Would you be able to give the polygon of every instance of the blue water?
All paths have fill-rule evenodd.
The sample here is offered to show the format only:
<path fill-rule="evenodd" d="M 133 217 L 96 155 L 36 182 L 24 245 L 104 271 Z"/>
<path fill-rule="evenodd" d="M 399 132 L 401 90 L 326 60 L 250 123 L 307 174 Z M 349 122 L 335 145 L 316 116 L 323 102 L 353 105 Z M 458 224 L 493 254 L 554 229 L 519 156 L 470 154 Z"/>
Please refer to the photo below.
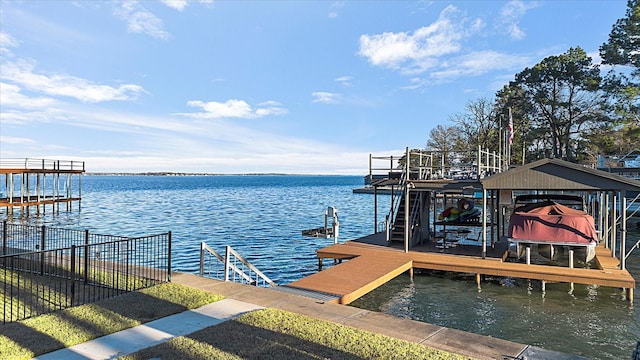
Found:
<path fill-rule="evenodd" d="M 28 221 L 42 225 L 82 229 L 97 233 L 127 236 L 148 235 L 170 231 L 173 235 L 173 271 L 198 272 L 199 243 L 203 241 L 222 253 L 225 245 L 230 245 L 278 284 L 286 284 L 318 271 L 315 250 L 333 244 L 333 239 L 309 238 L 301 236 L 301 230 L 324 226 L 325 209 L 331 205 L 338 210 L 340 225 L 339 241 L 344 241 L 371 234 L 374 230 L 373 195 L 351 193 L 352 189 L 363 185 L 361 176 L 261 176 L 203 176 L 181 177 L 155 176 L 86 176 L 82 178 L 82 195 L 81 210 L 75 202 L 72 211 L 55 214 L 48 207 L 46 214 L 39 217 L 32 216 Z M 620 289 L 577 285 L 571 295 L 568 284 L 548 284 L 544 295 L 540 290 L 540 284 L 520 280 L 488 278 L 478 292 L 474 278 L 439 272 L 417 273 L 413 280 L 402 275 L 357 301 L 352 305 L 421 321 L 598 359 L 628 359 L 640 337 L 640 311 L 622 298 Z M 628 259 L 628 267 L 635 279 L 640 279 L 640 249 Z M 378 214 L 381 219 L 389 208 L 389 196 L 380 196 Z M 640 237 L 640 231 L 629 231 L 629 249 Z M 635 305 L 640 304 L 640 291 L 635 291 Z"/>
<path fill-rule="evenodd" d="M 333 243 L 333 239 L 302 237 L 302 230 L 324 226 L 324 215 L 328 205 L 337 208 L 340 226 L 339 239 L 354 239 L 374 232 L 373 202 L 371 196 L 352 194 L 352 188 L 363 186 L 363 178 L 358 176 L 314 176 L 249 175 L 237 176 L 83 176 L 82 181 L 82 199 L 79 212 L 74 202 L 74 210 L 53 215 L 48 207 L 46 215 L 30 221 L 45 225 L 89 230 L 94 233 L 128 236 L 141 236 L 171 231 L 173 242 L 172 266 L 174 271 L 198 272 L 200 243 L 204 242 L 222 254 L 226 245 L 232 247 L 278 284 L 287 284 L 317 271 L 316 250 Z M 389 197 L 381 197 L 379 211 L 389 211 Z"/>

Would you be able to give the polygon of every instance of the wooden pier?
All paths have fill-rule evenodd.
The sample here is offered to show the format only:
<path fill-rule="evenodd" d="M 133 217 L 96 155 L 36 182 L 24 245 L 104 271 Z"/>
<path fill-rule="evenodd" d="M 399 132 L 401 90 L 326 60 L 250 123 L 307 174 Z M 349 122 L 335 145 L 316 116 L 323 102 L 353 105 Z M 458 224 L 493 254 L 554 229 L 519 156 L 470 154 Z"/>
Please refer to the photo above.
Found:
<path fill-rule="evenodd" d="M 0 187 L 0 207 L 4 207 L 8 216 L 13 216 L 14 208 L 20 209 L 23 215 L 29 215 L 32 207 L 37 214 L 44 213 L 47 205 L 51 205 L 52 211 L 56 212 L 60 210 L 60 204 L 64 204 L 67 211 L 71 210 L 72 202 L 81 202 L 81 183 L 82 175 L 85 171 L 85 164 L 81 161 L 49 160 L 42 159 L 0 159 L 0 175 L 4 175 L 4 188 Z"/>
<path fill-rule="evenodd" d="M 595 263 L 598 268 L 592 269 L 528 264 L 505 261 L 506 253 L 502 256 L 483 258 L 479 256 L 459 255 L 452 253 L 431 251 L 427 248 L 416 247 L 413 251 L 405 252 L 401 249 L 397 248 L 369 244 L 357 241 L 351 241 L 330 246 L 316 251 L 321 265 L 324 259 L 350 260 L 291 283 L 289 287 L 336 295 L 337 303 L 348 304 L 406 271 L 413 273 L 413 269 L 423 269 L 447 271 L 476 275 L 476 281 L 479 287 L 483 275 L 500 276 L 536 280 L 547 282 L 556 282 L 599 285 L 624 289 L 628 298 L 632 303 L 635 281 L 628 271 L 619 269 L 619 261 L 602 244 L 597 247 Z"/>

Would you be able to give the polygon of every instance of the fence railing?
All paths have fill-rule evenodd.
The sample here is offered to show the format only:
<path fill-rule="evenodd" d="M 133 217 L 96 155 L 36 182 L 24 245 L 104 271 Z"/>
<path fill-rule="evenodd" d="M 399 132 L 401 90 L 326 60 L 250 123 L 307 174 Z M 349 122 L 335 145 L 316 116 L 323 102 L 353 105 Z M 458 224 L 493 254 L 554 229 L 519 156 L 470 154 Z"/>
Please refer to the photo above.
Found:
<path fill-rule="evenodd" d="M 0 160 L 0 169 L 12 169 L 35 170 L 56 170 L 79 171 L 85 171 L 85 161 L 61 160 L 25 158 L 5 158 Z"/>
<path fill-rule="evenodd" d="M 237 252 L 229 246 L 225 246 L 225 255 L 223 256 L 202 241 L 200 253 L 200 276 L 206 276 L 220 280 L 265 287 L 271 286 L 276 287 L 277 285 L 270 279 L 253 265 L 251 264 Z"/>
<path fill-rule="evenodd" d="M 113 237 L 108 241 L 77 244 L 58 248 L 33 251 L 21 251 L 0 256 L 0 313 L 3 323 L 15 321 L 69 307 L 93 302 L 155 285 L 159 283 L 170 281 L 171 267 L 171 232 L 161 234 L 134 238 Z M 95 239 L 107 239 L 107 236 L 96 236 Z"/>
<path fill-rule="evenodd" d="M 42 226 L 29 225 L 13 223 L 4 220 L 0 229 L 0 255 L 6 255 L 24 252 L 43 251 L 51 249 L 68 248 L 74 245 L 83 245 L 128 239 L 129 237 L 91 233 L 87 230 L 70 229 Z"/>

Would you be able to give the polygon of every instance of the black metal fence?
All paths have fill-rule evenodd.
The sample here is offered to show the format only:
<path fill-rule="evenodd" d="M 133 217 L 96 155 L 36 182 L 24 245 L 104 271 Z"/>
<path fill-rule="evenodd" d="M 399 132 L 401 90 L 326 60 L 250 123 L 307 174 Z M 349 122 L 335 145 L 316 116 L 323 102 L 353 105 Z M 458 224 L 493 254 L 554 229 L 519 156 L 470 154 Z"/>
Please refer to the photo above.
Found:
<path fill-rule="evenodd" d="M 73 245 L 82 245 L 128 239 L 128 237 L 120 236 L 95 234 L 85 230 L 70 229 L 41 226 L 28 225 L 11 223 L 5 220 L 2 224 L 1 234 L 1 244 L 0 255 L 34 251 L 42 251 L 70 247 Z"/>
<path fill-rule="evenodd" d="M 0 257 L 0 310 L 3 323 L 15 321 L 73 306 L 89 303 L 170 281 L 171 257 L 171 233 L 131 238 L 116 236 L 93 235 L 86 231 L 41 228 L 36 230 L 28 226 L 5 223 L 3 225 L 3 253 Z M 40 241 L 31 241 L 34 236 L 40 236 Z M 18 236 L 20 228 L 25 236 Z M 52 244 L 56 244 L 58 248 L 52 248 Z M 8 229 L 12 236 L 7 236 Z"/>

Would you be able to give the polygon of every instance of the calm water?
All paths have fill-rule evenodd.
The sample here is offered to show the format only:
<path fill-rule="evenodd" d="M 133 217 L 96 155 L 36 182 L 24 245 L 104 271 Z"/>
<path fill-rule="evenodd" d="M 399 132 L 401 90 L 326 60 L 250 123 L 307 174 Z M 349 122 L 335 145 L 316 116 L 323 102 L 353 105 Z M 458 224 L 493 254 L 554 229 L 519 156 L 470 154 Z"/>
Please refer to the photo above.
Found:
<path fill-rule="evenodd" d="M 39 224 L 89 230 L 96 233 L 128 236 L 147 235 L 169 231 L 173 233 L 173 271 L 197 272 L 199 247 L 202 241 L 222 253 L 225 245 L 231 245 L 278 284 L 286 284 L 317 271 L 316 249 L 332 244 L 333 240 L 301 237 L 301 230 L 323 226 L 326 206 L 334 206 L 338 211 L 340 223 L 340 240 L 345 241 L 373 233 L 373 195 L 351 193 L 353 188 L 362 186 L 362 176 L 204 176 L 200 177 L 84 176 L 82 208 L 52 216 L 50 211 L 40 218 L 30 220 Z M 503 279 L 487 279 L 478 292 L 473 277 L 467 278 L 448 273 L 426 272 L 415 275 L 413 281 L 403 275 L 362 298 L 352 305 L 421 321 L 598 359 L 628 359 L 640 337 L 640 312 L 623 299 L 618 289 L 576 285 L 574 292 L 569 294 L 569 284 L 547 284 L 546 293 L 542 295 L 539 283 L 533 283 L 531 291 L 526 281 Z M 628 267 L 635 278 L 640 280 L 640 249 L 628 259 Z M 388 212 L 389 196 L 381 196 L 378 214 Z M 629 249 L 640 237 L 640 232 L 629 233 Z M 640 305 L 640 291 L 635 291 L 635 305 Z"/>

